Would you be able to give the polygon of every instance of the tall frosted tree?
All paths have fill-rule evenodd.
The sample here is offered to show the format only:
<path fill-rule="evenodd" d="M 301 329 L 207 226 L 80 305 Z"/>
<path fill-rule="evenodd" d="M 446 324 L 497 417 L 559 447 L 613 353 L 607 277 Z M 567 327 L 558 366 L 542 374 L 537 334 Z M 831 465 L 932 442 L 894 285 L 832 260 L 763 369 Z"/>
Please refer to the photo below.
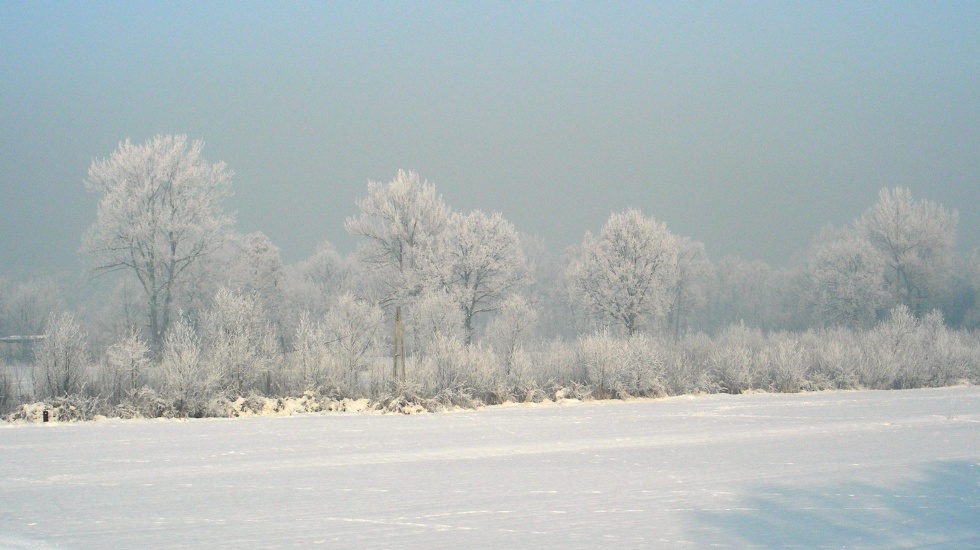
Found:
<path fill-rule="evenodd" d="M 453 214 L 445 230 L 425 247 L 420 255 L 421 271 L 427 284 L 445 292 L 454 298 L 461 309 L 468 342 L 472 340 L 474 326 L 473 322 L 476 315 L 493 311 L 510 295 L 519 291 L 530 282 L 530 271 L 516 229 L 498 213 L 488 214 L 478 210 L 467 214 Z"/>
<path fill-rule="evenodd" d="M 606 325 L 619 326 L 629 335 L 635 334 L 652 322 L 662 319 L 669 310 L 677 277 L 678 249 L 677 239 L 664 224 L 644 216 L 638 209 L 629 209 L 623 212 L 612 214 L 597 236 L 587 233 L 578 252 L 569 265 L 568 277 L 571 296 L 586 307 L 596 321 Z"/>
<path fill-rule="evenodd" d="M 164 333 L 169 325 L 175 292 L 188 267 L 219 248 L 225 241 L 233 221 L 221 208 L 222 201 L 231 194 L 231 173 L 223 162 L 209 163 L 200 155 L 204 144 L 199 139 L 189 143 L 185 135 L 159 135 L 141 144 L 133 144 L 127 138 L 108 158 L 92 161 L 86 182 L 88 190 L 101 194 L 96 221 L 83 238 L 82 250 L 90 255 L 96 272 L 130 270 L 136 275 L 146 296 L 148 325 L 154 348 L 160 351 Z"/>
<path fill-rule="evenodd" d="M 417 254 L 421 245 L 443 231 L 450 216 L 450 210 L 436 193 L 435 186 L 423 180 L 415 172 L 400 170 L 392 181 L 387 184 L 368 182 L 368 196 L 356 202 L 360 215 L 346 219 L 345 227 L 350 234 L 367 238 L 366 242 L 358 250 L 363 261 L 382 269 L 388 291 L 387 301 L 403 299 L 406 295 L 414 293 L 418 281 L 415 275 Z"/>
<path fill-rule="evenodd" d="M 878 202 L 866 211 L 856 222 L 856 228 L 881 254 L 886 265 L 885 277 L 895 304 L 906 305 L 915 315 L 921 315 L 926 307 L 942 289 L 944 278 L 950 271 L 958 215 L 956 211 L 947 211 L 938 204 L 925 200 L 913 201 L 911 190 L 904 188 L 884 189 L 880 190 Z"/>

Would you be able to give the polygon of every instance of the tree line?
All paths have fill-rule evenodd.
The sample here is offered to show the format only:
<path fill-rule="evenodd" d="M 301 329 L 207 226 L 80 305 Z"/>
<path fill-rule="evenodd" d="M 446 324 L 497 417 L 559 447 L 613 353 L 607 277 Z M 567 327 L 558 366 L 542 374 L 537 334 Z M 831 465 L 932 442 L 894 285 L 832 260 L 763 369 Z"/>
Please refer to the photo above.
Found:
<path fill-rule="evenodd" d="M 222 414 L 271 400 L 303 399 L 308 409 L 359 397 L 392 409 L 593 396 L 660 395 L 701 391 L 793 391 L 837 387 L 912 387 L 978 380 L 980 369 L 976 330 L 980 323 L 980 253 L 964 257 L 955 250 L 957 214 L 901 188 L 882 189 L 876 202 L 848 227 L 825 227 L 796 264 L 782 270 L 732 257 L 711 261 L 702 242 L 672 233 L 665 224 L 635 208 L 612 213 L 597 233 L 586 232 L 581 242 L 556 255 L 538 238 L 523 234 L 499 213 L 452 211 L 431 184 L 412 171 L 399 171 L 389 183 L 371 182 L 344 227 L 360 241 L 355 252 L 343 256 L 326 240 L 309 259 L 285 266 L 274 243 L 262 233 L 238 234 L 222 202 L 231 195 L 233 173 L 221 162 L 210 163 L 202 155 L 203 143 L 180 136 L 157 136 L 140 145 L 124 141 L 109 157 L 93 161 L 84 184 L 100 198 L 94 222 L 82 238 L 81 253 L 101 284 L 83 300 L 69 300 L 64 283 L 49 279 L 12 283 L 0 280 L 0 334 L 46 335 L 37 345 L 4 348 L 4 361 L 16 367 L 0 369 L 0 409 L 8 412 L 38 399 L 76 400 L 74 407 L 108 414 L 194 416 Z M 395 310 L 404 312 L 408 375 L 401 381 L 390 370 Z"/>

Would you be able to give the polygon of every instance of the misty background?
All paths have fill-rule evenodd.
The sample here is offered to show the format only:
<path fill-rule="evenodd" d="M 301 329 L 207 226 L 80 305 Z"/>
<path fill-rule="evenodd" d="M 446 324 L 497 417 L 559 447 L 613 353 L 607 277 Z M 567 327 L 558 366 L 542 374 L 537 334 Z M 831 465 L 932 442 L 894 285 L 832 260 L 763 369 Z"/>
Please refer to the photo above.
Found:
<path fill-rule="evenodd" d="M 370 180 L 386 182 L 401 168 L 416 170 L 457 210 L 501 211 L 523 233 L 538 235 L 556 252 L 599 229 L 611 212 L 634 206 L 666 223 L 671 231 L 701 240 L 714 260 L 729 254 L 782 266 L 791 261 L 827 223 L 847 225 L 875 201 L 879 188 L 900 186 L 960 213 L 956 247 L 965 252 L 980 244 L 980 93 L 980 5 L 974 2 L 750 3 L 431 3 L 409 2 L 305 3 L 55 3 L 1 2 L 0 21 L 0 275 L 16 278 L 82 270 L 79 237 L 95 219 L 98 197 L 85 191 L 83 181 L 93 159 L 107 157 L 126 137 L 138 144 L 157 134 L 183 133 L 206 141 L 205 158 L 225 161 L 236 174 L 228 209 L 236 212 L 238 231 L 262 231 L 278 245 L 287 264 L 309 257 L 324 238 L 346 252 L 355 244 L 342 225 Z"/>

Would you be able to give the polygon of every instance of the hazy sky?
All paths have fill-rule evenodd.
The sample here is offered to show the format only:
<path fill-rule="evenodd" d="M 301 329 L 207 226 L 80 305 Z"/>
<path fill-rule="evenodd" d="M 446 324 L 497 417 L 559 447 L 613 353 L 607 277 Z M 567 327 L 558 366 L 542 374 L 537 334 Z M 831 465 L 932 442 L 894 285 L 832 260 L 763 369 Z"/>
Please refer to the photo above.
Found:
<path fill-rule="evenodd" d="M 354 243 L 342 228 L 369 180 L 388 182 L 399 168 L 413 169 L 432 182 L 455 210 L 499 210 L 523 232 L 541 235 L 555 251 L 580 240 L 586 230 L 597 231 L 611 212 L 634 206 L 667 223 L 673 232 L 702 240 L 714 259 L 730 253 L 783 266 L 827 223 L 848 224 L 874 201 L 881 186 L 909 186 L 915 195 L 960 210 L 959 240 L 962 251 L 980 243 L 980 2 L 724 2 L 633 3 L 363 2 L 44 2 L 0 0 L 0 274 L 21 276 L 82 267 L 77 251 L 81 234 L 95 220 L 97 199 L 82 184 L 92 159 L 107 156 L 127 137 L 139 143 L 158 133 L 184 133 L 204 140 L 207 159 L 225 161 L 236 174 L 230 209 L 237 212 L 239 232 L 262 231 L 281 247 L 287 263 L 308 257 L 323 238 L 348 251 Z"/>

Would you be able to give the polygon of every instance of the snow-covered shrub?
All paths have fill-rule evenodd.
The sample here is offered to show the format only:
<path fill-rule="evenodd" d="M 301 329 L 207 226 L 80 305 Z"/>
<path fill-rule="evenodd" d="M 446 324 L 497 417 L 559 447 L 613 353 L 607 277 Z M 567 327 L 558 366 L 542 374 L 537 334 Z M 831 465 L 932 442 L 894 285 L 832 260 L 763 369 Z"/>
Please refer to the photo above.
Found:
<path fill-rule="evenodd" d="M 447 405 L 460 406 L 470 406 L 499 403 L 507 398 L 505 379 L 493 350 L 479 345 L 466 344 L 458 339 L 440 336 L 435 339 L 434 347 L 429 354 L 418 362 L 414 374 L 410 374 L 409 379 L 419 384 L 423 395 L 431 397 Z"/>
<path fill-rule="evenodd" d="M 867 359 L 859 339 L 851 330 L 844 328 L 831 328 L 814 332 L 809 332 L 799 336 L 803 346 L 811 350 L 812 358 L 811 368 L 808 373 L 808 379 L 816 389 L 854 389 L 860 386 L 858 372 L 862 370 L 862 365 Z"/>
<path fill-rule="evenodd" d="M 788 393 L 795 393 L 807 387 L 806 375 L 811 361 L 810 354 L 801 346 L 797 335 L 780 333 L 769 336 L 770 343 L 762 350 L 760 361 L 762 363 L 764 379 L 760 387 L 767 390 Z"/>
<path fill-rule="evenodd" d="M 671 395 L 678 395 L 701 392 L 712 393 L 717 391 L 717 386 L 712 380 L 711 373 L 712 365 L 711 358 L 715 345 L 710 337 L 702 333 L 685 336 L 675 343 L 665 346 L 664 365 L 664 383 L 666 392 Z"/>
<path fill-rule="evenodd" d="M 728 327 L 715 338 L 715 345 L 710 358 L 712 378 L 722 392 L 736 394 L 744 392 L 761 382 L 759 375 L 761 370 L 759 352 L 765 347 L 765 338 L 760 330 L 749 328 L 740 323 Z"/>
<path fill-rule="evenodd" d="M 640 333 L 624 338 L 617 338 L 604 331 L 580 339 L 578 343 L 578 358 L 589 382 L 599 398 L 659 395 L 664 393 L 663 376 L 664 367 L 663 354 L 653 339 Z"/>
<path fill-rule="evenodd" d="M 539 386 L 534 375 L 534 367 L 531 355 L 519 347 L 513 353 L 510 358 L 510 367 L 506 382 L 508 392 L 513 400 L 519 402 L 540 402 L 546 399 L 546 394 Z"/>
<path fill-rule="evenodd" d="M 539 350 L 532 354 L 532 360 L 535 366 L 534 373 L 538 387 L 546 388 L 553 393 L 570 386 L 583 387 L 588 385 L 587 377 L 582 364 L 577 359 L 577 348 L 559 339 L 544 344 Z"/>
<path fill-rule="evenodd" d="M 919 329 L 918 322 L 907 307 L 903 305 L 893 309 L 889 318 L 864 335 L 863 344 L 867 360 L 859 366 L 858 374 L 861 385 L 866 388 L 883 389 L 917 387 L 924 383 L 926 376 L 923 351 L 919 340 Z"/>
<path fill-rule="evenodd" d="M 942 315 L 937 311 L 925 317 L 921 323 L 921 330 L 925 333 L 923 341 L 926 345 L 926 359 L 928 366 L 929 386 L 944 386 L 956 384 L 970 379 L 970 372 L 977 372 L 977 367 L 980 362 L 980 346 L 971 346 L 965 343 L 965 334 L 952 332 L 943 324 Z"/>
<path fill-rule="evenodd" d="M 890 318 L 878 324 L 875 328 L 864 335 L 864 347 L 867 359 L 860 374 L 862 383 L 869 388 L 913 388 L 951 385 L 969 377 L 969 373 L 975 368 L 977 357 L 977 346 L 964 345 L 963 336 L 950 332 L 945 325 L 941 313 L 937 311 L 928 314 L 921 319 L 916 319 L 907 307 L 899 306 L 892 310 Z"/>
<path fill-rule="evenodd" d="M 745 346 L 731 345 L 717 347 L 712 354 L 711 360 L 712 366 L 712 377 L 721 392 L 733 394 L 739 394 L 751 388 L 752 372 L 755 359 L 751 350 Z"/>
<path fill-rule="evenodd" d="M 588 381 L 599 399 L 603 399 L 617 396 L 617 389 L 620 384 L 620 380 L 627 377 L 626 372 L 628 360 L 628 351 L 623 340 L 615 338 L 606 331 L 602 331 L 579 339 L 578 344 L 578 360 L 582 366 Z"/>
<path fill-rule="evenodd" d="M 43 412 L 48 412 L 49 421 L 56 422 L 89 421 L 112 414 L 111 409 L 105 401 L 97 397 L 85 396 L 75 394 L 66 396 L 48 397 L 43 402 L 26 403 L 19 406 L 5 419 L 14 422 L 43 422 Z"/>
<path fill-rule="evenodd" d="M 166 399 L 148 386 L 143 386 L 137 389 L 127 391 L 121 401 L 114 407 L 113 415 L 122 418 L 166 418 L 178 416 L 173 400 Z"/>
<path fill-rule="evenodd" d="M 664 380 L 665 374 L 665 353 L 660 342 L 652 337 L 638 333 L 625 340 L 628 361 L 616 388 L 617 392 L 624 396 L 663 396 L 666 392 Z"/>

